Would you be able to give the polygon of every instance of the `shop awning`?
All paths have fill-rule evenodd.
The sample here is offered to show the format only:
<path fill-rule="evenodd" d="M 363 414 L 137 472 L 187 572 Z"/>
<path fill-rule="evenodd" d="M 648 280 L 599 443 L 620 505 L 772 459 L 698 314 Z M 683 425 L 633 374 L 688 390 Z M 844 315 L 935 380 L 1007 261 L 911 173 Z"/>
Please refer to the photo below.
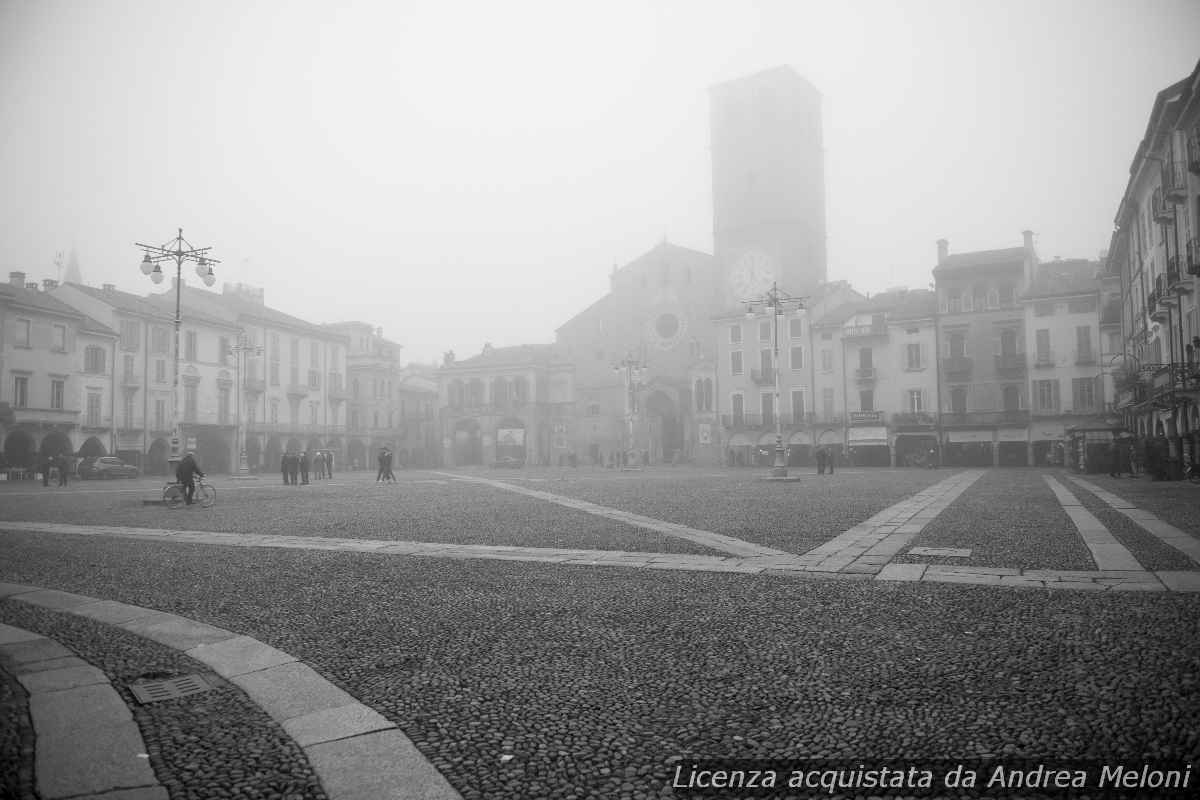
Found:
<path fill-rule="evenodd" d="M 887 428 L 883 426 L 872 426 L 868 427 L 853 427 L 848 430 L 848 443 L 852 445 L 866 446 L 877 445 L 886 446 L 888 442 L 887 437 Z"/>

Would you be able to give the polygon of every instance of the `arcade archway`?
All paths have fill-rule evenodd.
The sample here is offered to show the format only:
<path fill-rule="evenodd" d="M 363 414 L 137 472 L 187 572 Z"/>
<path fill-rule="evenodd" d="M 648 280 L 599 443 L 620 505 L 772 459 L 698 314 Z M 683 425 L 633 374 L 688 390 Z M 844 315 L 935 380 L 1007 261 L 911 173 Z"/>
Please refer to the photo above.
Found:
<path fill-rule="evenodd" d="M 74 449 L 69 438 L 65 433 L 58 431 L 53 431 L 46 434 L 42 439 L 39 451 L 42 456 L 53 456 L 65 454 L 74 454 Z M 93 437 L 89 442 L 97 441 Z M 102 452 L 94 455 L 104 455 Z"/>
<path fill-rule="evenodd" d="M 166 439 L 161 437 L 155 439 L 150 446 L 147 457 L 147 465 L 146 470 L 147 474 L 160 475 L 167 475 L 169 467 L 168 461 L 169 455 L 169 444 Z"/>
<path fill-rule="evenodd" d="M 89 437 L 80 448 L 78 455 L 82 458 L 95 458 L 107 455 L 107 450 L 97 437 Z M 52 436 L 57 434 L 51 434 L 46 437 Z"/>
<path fill-rule="evenodd" d="M 651 432 L 651 459 L 669 463 L 678 456 L 682 456 L 684 441 L 683 426 L 675 404 L 665 392 L 658 390 L 649 395 L 645 402 L 645 409 L 650 422 Z"/>
<path fill-rule="evenodd" d="M 33 437 L 27 432 L 23 430 L 13 430 L 5 437 L 3 452 L 5 461 L 11 466 L 26 469 L 32 469 L 35 465 L 35 447 Z"/>

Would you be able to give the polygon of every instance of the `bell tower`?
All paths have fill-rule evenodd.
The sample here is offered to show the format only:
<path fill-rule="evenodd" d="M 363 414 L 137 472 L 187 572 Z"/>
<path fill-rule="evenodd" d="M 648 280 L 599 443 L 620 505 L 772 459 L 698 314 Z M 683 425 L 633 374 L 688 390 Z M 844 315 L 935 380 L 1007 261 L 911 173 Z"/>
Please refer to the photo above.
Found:
<path fill-rule="evenodd" d="M 746 291 L 758 292 L 757 283 L 777 281 L 781 289 L 796 295 L 811 294 L 827 276 L 821 96 L 814 86 L 788 66 L 781 66 L 710 87 L 710 105 L 714 224 L 714 252 L 719 271 L 717 309 L 733 309 Z"/>

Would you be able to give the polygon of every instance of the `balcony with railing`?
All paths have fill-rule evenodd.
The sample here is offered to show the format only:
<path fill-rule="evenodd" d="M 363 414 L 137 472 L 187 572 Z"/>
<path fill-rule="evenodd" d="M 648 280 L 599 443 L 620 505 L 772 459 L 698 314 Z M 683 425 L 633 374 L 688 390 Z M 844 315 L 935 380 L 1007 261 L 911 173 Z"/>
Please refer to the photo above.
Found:
<path fill-rule="evenodd" d="M 1180 269 L 1181 259 L 1179 254 L 1175 253 L 1167 257 L 1166 261 L 1165 280 L 1166 286 L 1169 291 L 1177 294 L 1182 291 L 1190 291 L 1190 278 Z"/>
<path fill-rule="evenodd" d="M 948 413 L 942 415 L 941 420 L 944 425 L 961 426 L 1021 425 L 1030 422 L 1030 411 L 1025 409 L 1018 410 L 986 411 Z"/>
<path fill-rule="evenodd" d="M 1161 322 L 1167 320 L 1169 313 L 1168 304 L 1161 302 L 1161 298 L 1159 293 L 1156 289 L 1152 289 L 1148 294 L 1146 301 L 1147 313 L 1152 320 Z"/>
<path fill-rule="evenodd" d="M 848 413 L 848 421 L 850 425 L 881 425 L 885 423 L 885 415 L 883 411 L 853 411 Z"/>
<path fill-rule="evenodd" d="M 1186 270 L 1189 275 L 1196 276 L 1200 276 L 1200 237 L 1189 239 L 1186 245 Z"/>
<path fill-rule="evenodd" d="M 138 389 L 142 384 L 142 377 L 134 372 L 124 372 L 121 378 L 121 385 L 127 389 Z"/>
<path fill-rule="evenodd" d="M 929 412 L 906 412 L 904 413 L 893 413 L 891 416 L 891 423 L 894 427 L 901 428 L 924 428 L 936 426 L 938 419 L 936 414 Z"/>
<path fill-rule="evenodd" d="M 1090 348 L 1085 349 L 1077 349 L 1075 352 L 1074 362 L 1076 366 L 1093 365 L 1097 363 L 1097 357 L 1095 351 Z"/>
<path fill-rule="evenodd" d="M 948 376 L 968 377 L 971 373 L 973 368 L 973 361 L 970 357 L 956 356 L 943 359 L 943 372 Z"/>
<path fill-rule="evenodd" d="M 772 368 L 755 368 L 750 370 L 751 379 L 756 385 L 770 386 L 774 386 L 775 382 L 775 370 Z"/>
<path fill-rule="evenodd" d="M 998 373 L 1024 373 L 1027 369 L 1027 359 L 1025 353 L 1003 353 L 995 355 L 995 368 Z"/>
<path fill-rule="evenodd" d="M 1162 185 L 1166 199 L 1169 203 L 1184 204 L 1187 200 L 1187 167 L 1182 161 L 1167 161 L 1162 168 Z"/>
<path fill-rule="evenodd" d="M 1039 351 L 1035 354 L 1034 369 L 1040 369 L 1053 368 L 1056 364 L 1056 359 L 1052 350 Z"/>
<path fill-rule="evenodd" d="M 1174 207 L 1171 203 L 1167 202 L 1165 195 L 1161 187 L 1155 189 L 1152 195 L 1151 206 L 1152 216 L 1155 222 L 1162 224 L 1173 224 L 1174 220 Z"/>
<path fill-rule="evenodd" d="M 883 323 L 870 323 L 872 324 L 848 326 L 842 329 L 842 335 L 843 339 L 856 339 L 887 336 L 887 326 Z"/>
<path fill-rule="evenodd" d="M 875 368 L 871 367 L 861 367 L 855 370 L 855 376 L 858 382 L 871 382 L 877 380 L 877 372 Z"/>

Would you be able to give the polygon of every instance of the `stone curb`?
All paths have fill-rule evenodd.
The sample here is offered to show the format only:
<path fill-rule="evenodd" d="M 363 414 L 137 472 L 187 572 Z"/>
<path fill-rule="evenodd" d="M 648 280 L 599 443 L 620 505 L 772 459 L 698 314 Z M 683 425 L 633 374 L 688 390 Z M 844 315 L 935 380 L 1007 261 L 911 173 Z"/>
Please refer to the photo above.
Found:
<path fill-rule="evenodd" d="M 94 619 L 156 641 L 202 662 L 240 687 L 254 703 L 279 722 L 308 758 L 330 800 L 385 797 L 401 800 L 462 800 L 461 796 L 396 726 L 291 655 L 251 638 L 180 616 L 126 604 L 32 586 L 0 582 L 0 597 Z M 0 624 L 0 651 L 21 663 L 19 678 L 26 686 L 49 687 L 78 682 L 72 688 L 42 690 L 63 695 L 73 692 L 92 693 L 69 704 L 49 706 L 56 720 L 71 727 L 43 734 L 34 715 L 39 745 L 45 736 L 50 748 L 61 747 L 61 766 L 56 771 L 66 777 L 104 772 L 116 753 L 88 751 L 80 730 L 91 731 L 92 738 L 110 748 L 131 741 L 129 732 L 110 721 L 102 725 L 105 735 L 95 736 L 95 726 L 74 717 L 87 702 L 111 704 L 111 698 L 102 701 L 91 697 L 104 687 L 121 706 L 142 754 L 146 751 L 129 710 L 105 678 L 102 688 L 85 664 L 67 662 L 73 653 L 37 634 Z M 116 788 L 150 786 L 149 782 L 115 784 L 102 789 L 74 788 L 69 793 L 49 793 L 41 787 L 42 747 L 38 749 L 39 790 L 47 800 L 109 791 Z M 45 672 L 35 669 L 39 663 L 62 667 Z M 147 800 L 167 800 L 165 788 L 160 795 L 146 795 Z M 35 697 L 31 688 L 31 714 Z"/>
<path fill-rule="evenodd" d="M 145 745 L 133 715 L 103 671 L 77 657 L 29 660 L 30 653 L 66 650 L 55 640 L 27 630 L 0 623 L 0 654 L 16 662 L 15 676 L 29 694 L 29 710 L 36 738 L 34 755 L 36 784 L 39 795 L 47 800 L 84 796 L 118 797 L 118 789 L 145 800 L 167 800 L 168 792 L 157 779 L 148 760 Z M 65 610 L 59 603 L 67 593 L 35 590 L 29 592 L 42 607 Z"/>

